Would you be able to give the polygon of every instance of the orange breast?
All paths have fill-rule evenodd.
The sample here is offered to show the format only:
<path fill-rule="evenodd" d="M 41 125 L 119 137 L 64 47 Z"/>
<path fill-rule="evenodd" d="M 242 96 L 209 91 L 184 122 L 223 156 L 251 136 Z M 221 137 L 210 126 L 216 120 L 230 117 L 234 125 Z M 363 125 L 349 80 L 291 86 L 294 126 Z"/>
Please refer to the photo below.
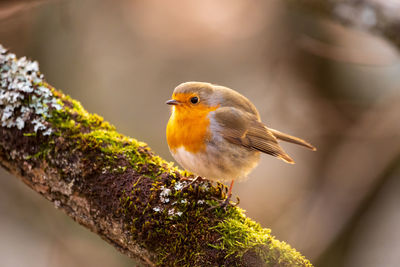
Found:
<path fill-rule="evenodd" d="M 173 106 L 174 110 L 172 113 L 168 123 L 166 132 L 168 144 L 173 153 L 178 147 L 184 147 L 186 151 L 192 152 L 194 153 L 206 150 L 206 141 L 210 136 L 209 126 L 210 122 L 208 116 L 209 112 L 214 110 L 218 107 L 207 107 L 205 106 L 201 108 L 197 107 L 194 110 L 189 107 L 179 106 Z"/>

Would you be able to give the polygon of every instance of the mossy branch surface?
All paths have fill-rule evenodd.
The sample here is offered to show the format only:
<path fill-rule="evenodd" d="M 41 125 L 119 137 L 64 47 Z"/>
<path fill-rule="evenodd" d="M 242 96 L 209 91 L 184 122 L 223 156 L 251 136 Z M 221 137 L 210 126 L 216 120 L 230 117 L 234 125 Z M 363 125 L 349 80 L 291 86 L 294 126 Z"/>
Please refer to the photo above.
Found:
<path fill-rule="evenodd" d="M 45 82 L 36 62 L 32 62 L 24 58 L 18 59 L 0 45 L 0 164 L 45 198 L 51 201 L 73 219 L 99 235 L 123 253 L 140 260 L 144 265 L 156 266 L 311 266 L 310 262 L 288 245 L 275 239 L 269 229 L 265 229 L 244 215 L 243 210 L 237 207 L 209 209 L 226 197 L 226 187 L 221 184 L 214 185 L 206 181 L 190 183 L 182 178 L 191 176 L 154 154 L 146 144 L 118 133 L 114 127 L 95 114 L 88 113 L 79 103 L 55 89 Z"/>

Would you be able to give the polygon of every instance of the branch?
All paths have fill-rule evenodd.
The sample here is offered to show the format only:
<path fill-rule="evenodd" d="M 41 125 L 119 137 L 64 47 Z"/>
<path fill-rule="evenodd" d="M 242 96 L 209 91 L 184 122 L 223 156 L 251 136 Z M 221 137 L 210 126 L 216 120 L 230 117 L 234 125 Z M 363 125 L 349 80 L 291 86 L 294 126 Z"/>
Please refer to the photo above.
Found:
<path fill-rule="evenodd" d="M 95 114 L 91 114 L 84 110 L 80 103 L 63 94 L 46 83 L 39 71 L 37 62 L 32 62 L 24 58 L 16 59 L 15 55 L 7 52 L 0 44 L 0 164 L 34 190 L 50 201 L 76 221 L 96 233 L 124 254 L 139 260 L 148 266 L 223 266 L 311 266 L 310 262 L 288 245 L 275 239 L 269 229 L 265 229 L 245 216 L 240 208 L 230 206 L 226 211 L 216 206 L 218 201 L 226 197 L 226 187 L 219 183 L 215 186 L 206 181 L 190 184 L 180 178 L 189 176 L 154 154 L 146 144 L 118 133 L 114 127 Z"/>
<path fill-rule="evenodd" d="M 369 0 L 300 0 L 288 0 L 289 4 L 296 5 L 301 8 L 310 10 L 333 19 L 345 25 L 352 26 L 381 35 L 398 48 L 400 50 L 400 3 L 396 0 L 385 0 L 383 1 Z"/>

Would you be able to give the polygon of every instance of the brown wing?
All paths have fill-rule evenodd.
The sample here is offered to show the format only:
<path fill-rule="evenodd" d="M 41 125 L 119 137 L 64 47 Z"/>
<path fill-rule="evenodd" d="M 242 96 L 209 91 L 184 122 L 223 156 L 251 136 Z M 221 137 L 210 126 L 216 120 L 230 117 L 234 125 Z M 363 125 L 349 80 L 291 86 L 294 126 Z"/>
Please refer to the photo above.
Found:
<path fill-rule="evenodd" d="M 219 130 L 223 137 L 229 142 L 266 153 L 279 158 L 289 163 L 294 163 L 293 159 L 280 147 L 275 137 L 258 119 L 255 115 L 230 107 L 223 107 L 216 110 L 214 117 L 217 122 L 222 126 Z"/>

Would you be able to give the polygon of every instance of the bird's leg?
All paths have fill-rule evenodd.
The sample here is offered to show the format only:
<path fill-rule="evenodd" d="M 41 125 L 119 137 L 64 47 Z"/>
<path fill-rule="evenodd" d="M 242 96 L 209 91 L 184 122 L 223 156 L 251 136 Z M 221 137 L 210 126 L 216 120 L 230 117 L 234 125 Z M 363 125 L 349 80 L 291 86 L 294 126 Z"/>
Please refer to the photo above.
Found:
<path fill-rule="evenodd" d="M 237 196 L 237 202 L 232 204 L 231 205 L 230 201 L 232 195 L 232 191 L 234 183 L 234 180 L 232 180 L 229 187 L 227 194 L 227 197 L 223 203 L 223 206 L 232 205 L 233 206 L 237 206 L 240 202 L 240 200 Z"/>
<path fill-rule="evenodd" d="M 214 209 L 220 207 L 226 209 L 226 208 L 228 205 L 233 206 L 233 207 L 238 205 L 240 202 L 240 200 L 237 196 L 237 202 L 235 203 L 231 203 L 230 201 L 232 194 L 232 189 L 234 184 L 234 180 L 232 180 L 229 187 L 227 194 L 227 198 L 221 202 L 219 203 L 221 204 L 212 207 L 209 209 Z"/>
<path fill-rule="evenodd" d="M 229 201 L 232 195 L 232 189 L 234 184 L 234 180 L 232 180 L 230 184 L 229 189 L 227 195 L 227 197 L 226 201 Z"/>

